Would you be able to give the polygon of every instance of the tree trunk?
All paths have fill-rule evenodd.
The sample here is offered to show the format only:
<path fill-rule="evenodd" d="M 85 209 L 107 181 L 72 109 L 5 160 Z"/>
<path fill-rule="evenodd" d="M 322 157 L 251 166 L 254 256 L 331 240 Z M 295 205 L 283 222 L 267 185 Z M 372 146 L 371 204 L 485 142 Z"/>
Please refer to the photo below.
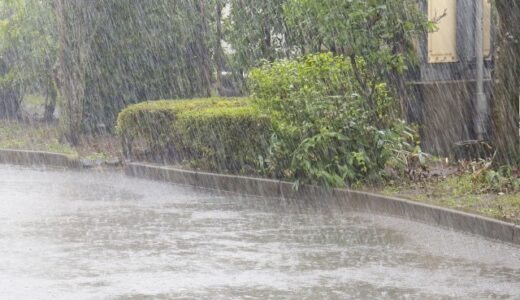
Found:
<path fill-rule="evenodd" d="M 84 21 L 88 18 L 88 13 L 92 8 L 92 3 L 89 1 L 77 0 L 54 0 L 54 7 L 58 30 L 59 52 L 58 50 L 57 84 L 62 100 L 62 113 L 61 120 L 65 130 L 64 134 L 66 139 L 73 145 L 77 145 L 82 128 L 83 115 L 85 91 L 85 72 L 89 55 L 88 46 L 93 35 L 89 34 Z"/>
<path fill-rule="evenodd" d="M 518 129 L 519 123 L 519 119 L 518 115 L 519 111 L 518 103 L 520 95 L 520 25 L 520 5 L 517 1 L 505 0 L 496 0 L 497 9 L 499 14 L 499 47 L 494 75 L 496 80 L 494 101 L 492 105 L 492 116 L 493 142 L 497 149 L 497 159 L 499 164 L 520 164 L 520 142 Z"/>
<path fill-rule="evenodd" d="M 49 80 L 48 85 L 46 91 L 46 98 L 44 110 L 44 121 L 49 122 L 53 121 L 54 119 L 54 114 L 57 101 L 58 94 L 55 86 L 53 82 Z"/>
<path fill-rule="evenodd" d="M 222 87 L 222 74 L 224 67 L 224 55 L 222 47 L 222 40 L 223 36 L 222 31 L 222 5 L 220 1 L 217 1 L 215 9 L 216 17 L 216 25 L 215 48 L 215 61 L 217 74 L 216 75 L 216 87 L 219 91 Z"/>
<path fill-rule="evenodd" d="M 203 96 L 207 97 L 211 97 L 211 89 L 212 77 L 210 52 L 206 44 L 206 39 L 209 38 L 208 30 L 208 26 L 205 5 L 205 1 L 200 0 L 198 4 L 199 22 L 198 27 L 199 31 L 196 33 L 200 35 L 196 37 L 196 44 L 197 51 L 200 55 L 200 65 L 202 69 L 202 87 L 205 93 Z"/>
<path fill-rule="evenodd" d="M 5 89 L 0 89 L 0 118 L 9 120 L 18 119 L 20 116 L 20 108 L 22 97 L 21 93 L 11 88 Z"/>
<path fill-rule="evenodd" d="M 54 116 L 55 108 L 57 104 L 58 93 L 57 88 L 57 70 L 55 65 L 54 67 L 49 56 L 45 60 L 45 66 L 49 73 L 47 74 L 46 79 L 44 112 L 43 120 L 46 122 L 50 122 L 54 120 Z"/>

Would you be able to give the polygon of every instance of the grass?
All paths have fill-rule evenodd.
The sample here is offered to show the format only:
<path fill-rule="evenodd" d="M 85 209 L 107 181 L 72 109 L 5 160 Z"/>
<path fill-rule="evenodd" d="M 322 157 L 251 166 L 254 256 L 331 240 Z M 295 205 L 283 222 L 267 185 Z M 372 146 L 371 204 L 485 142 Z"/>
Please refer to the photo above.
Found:
<path fill-rule="evenodd" d="M 0 148 L 13 149 L 19 149 L 54 152 L 76 157 L 79 155 L 77 150 L 66 143 L 60 142 L 60 134 L 56 125 L 40 123 L 36 124 L 28 124 L 10 121 L 0 121 Z"/>
<path fill-rule="evenodd" d="M 9 121 L 0 121 L 0 148 L 9 149 L 17 149 L 54 152 L 64 154 L 73 157 L 79 157 L 83 159 L 95 161 L 100 160 L 107 160 L 120 157 L 120 144 L 118 138 L 112 135 L 108 135 L 96 137 L 83 137 L 78 146 L 73 146 L 60 139 L 61 133 L 58 125 L 54 123 L 50 124 L 40 122 L 28 123 Z"/>
<path fill-rule="evenodd" d="M 520 191 L 510 191 L 506 193 L 494 191 L 488 183 L 476 179 L 474 175 L 470 174 L 455 174 L 443 178 L 439 178 L 435 180 L 427 180 L 420 182 L 411 182 L 395 184 L 384 188 L 379 192 L 385 194 L 436 205 L 482 215 L 502 220 L 520 224 Z M 520 180 L 520 179 L 510 179 L 513 180 Z"/>

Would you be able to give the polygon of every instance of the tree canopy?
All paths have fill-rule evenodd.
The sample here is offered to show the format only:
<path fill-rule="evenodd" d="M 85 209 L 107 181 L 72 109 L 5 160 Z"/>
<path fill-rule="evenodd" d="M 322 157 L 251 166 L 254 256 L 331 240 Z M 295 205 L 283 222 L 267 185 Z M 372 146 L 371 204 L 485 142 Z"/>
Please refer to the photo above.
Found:
<path fill-rule="evenodd" d="M 27 93 L 39 93 L 46 98 L 46 118 L 51 120 L 57 100 L 66 139 L 75 144 L 81 132 L 95 133 L 104 128 L 112 129 L 118 112 L 127 105 L 147 100 L 201 97 L 229 93 L 224 85 L 241 91 L 250 69 L 280 59 L 292 59 L 319 52 L 330 52 L 350 61 L 353 75 L 362 88 L 361 92 L 372 110 L 377 109 L 373 99 L 376 89 L 373 82 L 385 82 L 404 110 L 406 98 L 403 73 L 415 64 L 414 42 L 433 27 L 414 0 L 187 0 L 89 0 L 5 0 L 0 3 L 0 118 L 15 118 L 20 116 L 20 103 Z M 516 27 L 510 21 L 515 20 L 513 12 L 518 11 L 517 5 L 511 2 L 496 0 L 503 27 Z M 518 79 L 517 72 L 510 77 L 508 71 L 497 71 L 509 87 Z M 499 92 L 514 108 L 515 91 L 509 93 Z M 503 70 L 518 64 L 504 60 L 499 66 Z M 517 33 L 503 30 L 502 42 Z M 518 43 L 509 42 L 502 47 L 513 51 Z M 509 120 L 508 126 L 495 126 L 509 132 L 514 120 Z"/>

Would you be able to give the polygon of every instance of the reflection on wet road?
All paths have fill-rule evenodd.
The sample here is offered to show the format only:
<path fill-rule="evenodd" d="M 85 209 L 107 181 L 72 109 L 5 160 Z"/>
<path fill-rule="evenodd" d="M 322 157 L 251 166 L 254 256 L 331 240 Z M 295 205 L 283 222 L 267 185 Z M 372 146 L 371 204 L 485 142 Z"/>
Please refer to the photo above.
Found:
<path fill-rule="evenodd" d="M 33 170 L 0 165 L 0 299 L 135 299 L 158 298 L 170 299 L 291 298 L 295 299 L 402 298 L 440 299 L 449 298 L 520 298 L 520 248 L 400 219 L 352 212 L 328 206 L 324 209 L 307 206 L 297 201 L 285 202 L 264 199 L 221 196 L 205 191 L 126 177 L 118 173 Z"/>

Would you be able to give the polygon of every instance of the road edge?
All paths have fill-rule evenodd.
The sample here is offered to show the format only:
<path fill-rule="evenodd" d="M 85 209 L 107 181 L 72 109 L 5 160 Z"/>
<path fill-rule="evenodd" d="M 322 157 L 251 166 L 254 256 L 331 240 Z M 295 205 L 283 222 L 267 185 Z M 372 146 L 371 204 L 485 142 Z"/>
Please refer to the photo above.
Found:
<path fill-rule="evenodd" d="M 130 162 L 125 165 L 125 173 L 129 176 L 192 186 L 247 195 L 272 198 L 297 199 L 308 201 L 319 199 L 340 204 L 347 209 L 370 212 L 400 217 L 428 224 L 451 229 L 513 244 L 520 245 L 520 226 L 514 224 L 482 216 L 413 201 L 378 194 L 346 189 L 330 189 L 314 186 L 303 186 L 295 190 L 292 183 L 268 179 L 187 170 L 170 167 L 142 163 Z"/>

